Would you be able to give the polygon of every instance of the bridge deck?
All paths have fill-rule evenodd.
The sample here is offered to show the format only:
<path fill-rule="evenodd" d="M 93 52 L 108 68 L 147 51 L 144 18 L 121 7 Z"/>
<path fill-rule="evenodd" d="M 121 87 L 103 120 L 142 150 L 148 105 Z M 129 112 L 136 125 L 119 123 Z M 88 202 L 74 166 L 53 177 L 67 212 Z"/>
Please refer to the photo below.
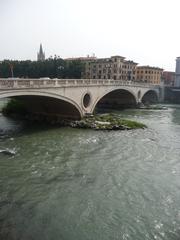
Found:
<path fill-rule="evenodd" d="M 91 86 L 100 86 L 104 85 L 111 86 L 124 86 L 135 87 L 148 88 L 157 87 L 157 85 L 152 85 L 145 83 L 141 83 L 130 81 L 126 81 L 107 79 L 42 79 L 35 79 L 15 78 L 1 78 L 0 81 L 0 89 L 11 89 L 32 88 L 57 88 L 64 87 Z"/>

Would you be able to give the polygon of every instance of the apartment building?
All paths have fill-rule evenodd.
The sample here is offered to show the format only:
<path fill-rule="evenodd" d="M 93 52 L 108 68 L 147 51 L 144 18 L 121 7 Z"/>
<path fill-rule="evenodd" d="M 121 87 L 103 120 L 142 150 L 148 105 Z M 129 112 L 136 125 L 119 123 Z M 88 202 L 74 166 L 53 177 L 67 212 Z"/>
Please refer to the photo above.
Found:
<path fill-rule="evenodd" d="M 162 75 L 163 69 L 157 67 L 145 66 L 137 66 L 136 69 L 136 76 L 135 78 L 137 82 L 143 82 L 153 84 L 159 85 L 161 82 Z"/>
<path fill-rule="evenodd" d="M 135 81 L 137 63 L 130 61 L 125 60 L 125 58 L 121 56 L 113 56 L 109 58 L 106 58 L 98 59 L 87 61 L 85 63 L 85 69 L 83 73 L 82 74 L 82 78 L 89 79 L 109 79 L 131 81 Z"/>

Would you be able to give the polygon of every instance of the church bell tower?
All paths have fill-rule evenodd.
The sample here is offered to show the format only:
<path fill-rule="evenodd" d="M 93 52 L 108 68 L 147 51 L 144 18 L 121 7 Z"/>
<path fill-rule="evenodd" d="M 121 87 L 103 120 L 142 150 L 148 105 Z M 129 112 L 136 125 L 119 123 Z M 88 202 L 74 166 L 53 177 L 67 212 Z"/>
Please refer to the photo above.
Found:
<path fill-rule="evenodd" d="M 44 61 L 45 59 L 45 52 L 43 52 L 42 44 L 40 44 L 40 48 L 38 53 L 37 54 L 37 61 Z"/>

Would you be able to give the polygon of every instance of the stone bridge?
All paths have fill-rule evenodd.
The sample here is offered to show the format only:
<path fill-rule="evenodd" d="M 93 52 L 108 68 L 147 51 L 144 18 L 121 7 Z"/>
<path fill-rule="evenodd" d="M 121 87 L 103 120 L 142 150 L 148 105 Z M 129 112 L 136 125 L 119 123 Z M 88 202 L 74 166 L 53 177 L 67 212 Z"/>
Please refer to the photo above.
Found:
<path fill-rule="evenodd" d="M 142 102 L 154 102 L 159 100 L 160 96 L 160 90 L 159 86 L 133 82 L 129 81 L 123 81 L 107 79 L 50 79 L 46 78 L 34 79 L 10 78 L 0 78 L 0 98 L 17 98 L 21 100 L 26 104 L 27 108 L 30 112 L 35 112 L 51 114 L 57 114 L 63 117 L 80 118 L 87 114 L 92 114 L 96 108 L 101 107 L 105 108 L 112 107 L 122 108 L 123 107 L 132 107 Z"/>

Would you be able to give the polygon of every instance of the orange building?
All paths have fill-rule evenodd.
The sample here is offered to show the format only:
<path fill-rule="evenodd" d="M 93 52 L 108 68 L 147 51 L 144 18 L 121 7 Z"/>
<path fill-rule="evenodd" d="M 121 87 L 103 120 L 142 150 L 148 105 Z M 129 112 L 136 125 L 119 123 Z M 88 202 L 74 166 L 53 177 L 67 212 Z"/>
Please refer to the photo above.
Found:
<path fill-rule="evenodd" d="M 157 67 L 145 66 L 138 66 L 136 69 L 136 80 L 137 82 L 141 82 L 153 84 L 160 85 L 161 82 L 163 69 Z"/>

